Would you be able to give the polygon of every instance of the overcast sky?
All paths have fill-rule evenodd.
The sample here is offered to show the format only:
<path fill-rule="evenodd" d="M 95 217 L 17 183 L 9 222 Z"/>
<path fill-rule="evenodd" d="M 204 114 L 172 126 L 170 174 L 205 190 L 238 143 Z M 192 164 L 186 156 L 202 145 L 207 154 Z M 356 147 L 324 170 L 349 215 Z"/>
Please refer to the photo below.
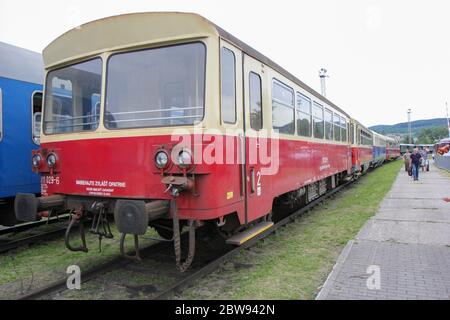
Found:
<path fill-rule="evenodd" d="M 378 124 L 392 124 L 407 121 L 406 109 L 413 108 L 413 120 L 440 117 L 445 117 L 445 101 L 450 99 L 449 85 L 450 69 L 450 0 L 417 1 L 403 0 L 378 1 L 374 0 L 278 0 L 274 1 L 252 0 L 97 0 L 42 0 L 38 1 L 20 0 L 0 0 L 0 40 L 39 52 L 55 38 L 67 30 L 91 20 L 124 13 L 151 11 L 185 11 L 199 13 L 222 27 L 284 67 L 320 93 L 319 69 L 323 67 L 328 69 L 330 77 L 327 81 L 327 97 L 368 126 Z"/>

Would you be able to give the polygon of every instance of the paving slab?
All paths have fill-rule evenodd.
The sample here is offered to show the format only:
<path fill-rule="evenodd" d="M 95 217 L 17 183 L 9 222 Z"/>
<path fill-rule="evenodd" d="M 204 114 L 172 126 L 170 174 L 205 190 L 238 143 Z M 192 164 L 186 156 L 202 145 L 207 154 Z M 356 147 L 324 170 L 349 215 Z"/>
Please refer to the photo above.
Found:
<path fill-rule="evenodd" d="M 367 300 L 386 299 L 390 300 L 419 299 L 450 299 L 450 204 L 442 199 L 450 196 L 450 177 L 432 165 L 430 172 L 420 173 L 420 182 L 414 182 L 404 171 L 400 171 L 390 191 L 382 202 L 376 215 L 365 224 L 356 237 L 347 244 L 316 299 L 338 300 L 347 299 L 362 299 Z"/>

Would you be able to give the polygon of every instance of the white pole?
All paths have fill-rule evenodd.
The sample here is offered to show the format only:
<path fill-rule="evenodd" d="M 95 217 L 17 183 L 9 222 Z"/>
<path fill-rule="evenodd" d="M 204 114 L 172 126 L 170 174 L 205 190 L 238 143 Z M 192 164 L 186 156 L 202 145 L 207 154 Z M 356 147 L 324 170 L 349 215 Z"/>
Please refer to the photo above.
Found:
<path fill-rule="evenodd" d="M 446 107 L 447 123 L 448 129 L 449 139 L 450 137 L 450 120 L 448 110 L 448 105 L 446 101 Z"/>
<path fill-rule="evenodd" d="M 330 77 L 327 74 L 327 70 L 325 68 L 321 68 L 319 71 L 319 76 L 321 80 L 321 88 L 322 94 L 325 98 L 326 96 L 326 81 L 325 81 L 327 77 Z"/>

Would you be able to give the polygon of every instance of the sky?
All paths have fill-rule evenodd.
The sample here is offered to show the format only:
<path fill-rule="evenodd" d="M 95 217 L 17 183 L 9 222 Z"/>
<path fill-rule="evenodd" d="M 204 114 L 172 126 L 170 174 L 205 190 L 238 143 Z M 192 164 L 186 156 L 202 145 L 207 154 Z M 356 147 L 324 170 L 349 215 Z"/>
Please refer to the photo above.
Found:
<path fill-rule="evenodd" d="M 450 73 L 450 0 L 415 1 L 411 0 L 278 0 L 274 1 L 258 0 L 125 0 L 42 0 L 38 1 L 20 0 L 0 0 L 0 41 L 40 52 L 53 40 L 66 31 L 86 22 L 101 18 L 124 13 L 154 11 L 178 11 L 199 13 L 278 63 L 320 93 L 319 68 L 328 69 L 327 97 L 365 125 L 392 124 L 407 121 L 407 109 L 412 108 L 412 120 L 445 117 L 445 101 L 450 101 L 449 81 Z"/>

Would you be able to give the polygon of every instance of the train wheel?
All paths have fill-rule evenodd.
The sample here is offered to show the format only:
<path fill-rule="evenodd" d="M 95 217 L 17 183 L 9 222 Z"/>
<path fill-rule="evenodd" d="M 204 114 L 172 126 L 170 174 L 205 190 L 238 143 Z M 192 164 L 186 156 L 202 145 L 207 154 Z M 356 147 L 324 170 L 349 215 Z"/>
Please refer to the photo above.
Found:
<path fill-rule="evenodd" d="M 168 240 L 172 240 L 174 232 L 173 231 L 173 224 L 172 220 L 160 220 L 155 223 L 151 225 L 156 231 L 161 238 Z M 183 226 L 183 225 L 180 220 L 180 233 L 181 233 Z"/>

